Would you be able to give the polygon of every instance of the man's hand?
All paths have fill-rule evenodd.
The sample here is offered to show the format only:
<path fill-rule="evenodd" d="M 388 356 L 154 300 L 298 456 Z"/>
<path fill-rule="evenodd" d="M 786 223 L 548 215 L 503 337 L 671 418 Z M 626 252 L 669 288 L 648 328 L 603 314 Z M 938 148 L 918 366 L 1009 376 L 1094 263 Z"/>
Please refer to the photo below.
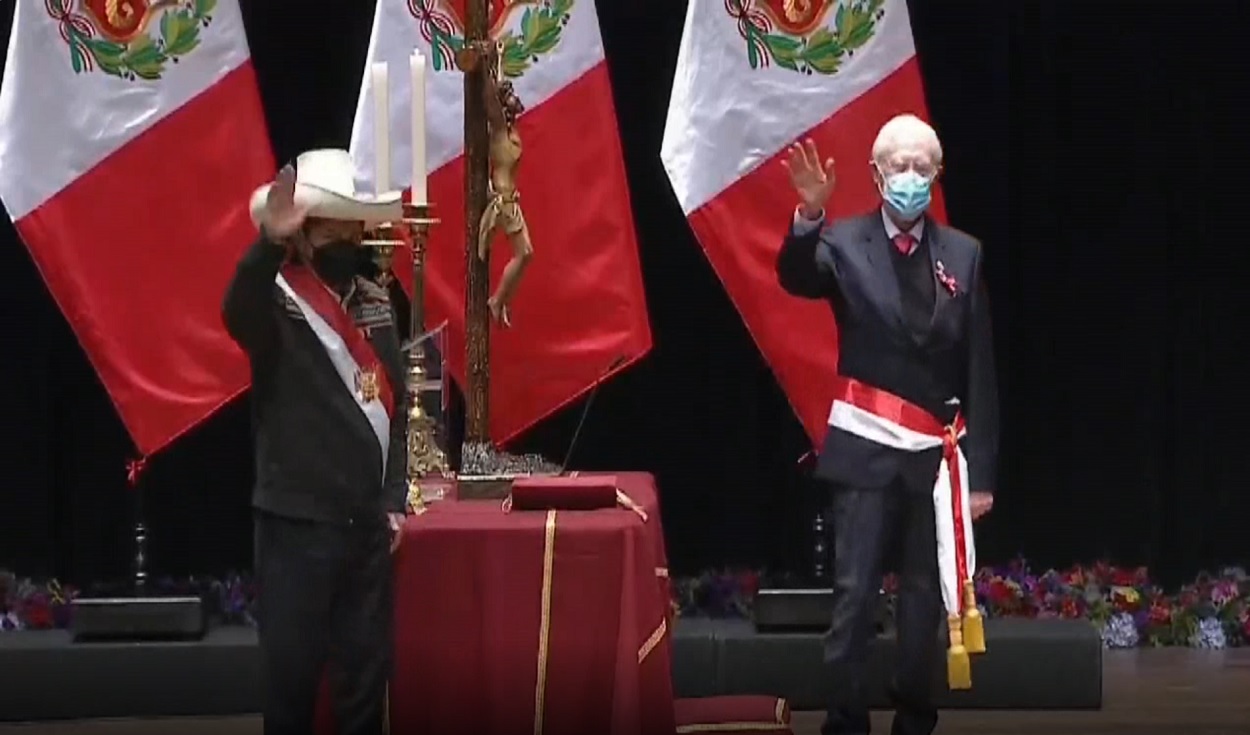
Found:
<path fill-rule="evenodd" d="M 277 240 L 285 240 L 297 234 L 303 225 L 307 212 L 306 207 L 297 204 L 294 199 L 296 183 L 296 174 L 293 166 L 287 165 L 278 174 L 268 192 L 265 206 L 264 225 L 267 234 Z"/>
<path fill-rule="evenodd" d="M 787 158 L 781 162 L 788 172 L 792 184 L 799 197 L 803 215 L 809 219 L 815 219 L 819 217 L 835 186 L 836 182 L 833 159 L 829 158 L 821 166 L 819 153 L 814 142 L 809 138 L 803 144 L 795 143 L 790 146 Z"/>
<path fill-rule="evenodd" d="M 406 516 L 405 513 L 391 512 L 387 514 L 389 528 L 392 535 L 390 550 L 393 553 L 397 550 L 402 540 L 403 534 L 403 528 Z"/>
<path fill-rule="evenodd" d="M 992 493 L 975 491 L 970 493 L 970 506 L 971 516 L 974 522 L 987 514 L 992 509 L 994 500 Z"/>

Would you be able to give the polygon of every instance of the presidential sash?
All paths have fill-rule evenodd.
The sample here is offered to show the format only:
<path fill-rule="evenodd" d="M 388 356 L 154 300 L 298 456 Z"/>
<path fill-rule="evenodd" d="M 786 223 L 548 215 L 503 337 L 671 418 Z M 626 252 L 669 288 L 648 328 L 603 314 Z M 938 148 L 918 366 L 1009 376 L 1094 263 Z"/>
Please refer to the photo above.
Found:
<path fill-rule="evenodd" d="M 948 615 L 952 657 L 960 658 L 949 671 L 952 689 L 970 687 L 970 679 L 964 676 L 967 653 L 980 653 L 985 651 L 983 625 L 977 606 L 971 574 L 975 569 L 976 557 L 971 515 L 967 460 L 958 442 L 967 434 L 962 415 L 946 426 L 926 410 L 892 394 L 852 379 L 839 376 L 828 421 L 829 425 L 881 445 L 908 452 L 917 452 L 940 447 L 943 451 L 933 492 L 941 595 Z"/>
<path fill-rule="evenodd" d="M 393 391 L 385 369 L 365 334 L 357 327 L 338 299 L 308 267 L 291 264 L 283 267 L 276 279 L 277 285 L 294 303 L 325 350 L 343 385 L 368 421 L 379 444 L 384 474 L 389 451 L 391 417 L 395 409 Z"/>

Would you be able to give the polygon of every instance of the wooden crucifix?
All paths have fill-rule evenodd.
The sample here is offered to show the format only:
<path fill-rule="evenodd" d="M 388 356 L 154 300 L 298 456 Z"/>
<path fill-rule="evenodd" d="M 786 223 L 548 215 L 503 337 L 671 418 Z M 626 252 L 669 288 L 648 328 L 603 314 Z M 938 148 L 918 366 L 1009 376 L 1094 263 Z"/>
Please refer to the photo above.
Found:
<path fill-rule="evenodd" d="M 466 0 L 465 47 L 457 60 L 464 74 L 465 213 L 466 308 L 466 443 L 489 443 L 489 417 L 490 329 L 487 303 L 489 296 L 489 262 L 477 257 L 477 244 L 480 237 L 481 216 L 487 204 L 489 195 L 489 130 L 484 98 L 489 70 L 482 61 L 480 51 L 482 45 L 490 42 L 488 22 L 489 0 Z"/>
<path fill-rule="evenodd" d="M 520 206 L 515 177 L 521 154 L 521 139 L 514 126 L 524 108 L 503 73 L 502 51 L 489 36 L 489 0 L 466 0 L 465 44 L 457 55 L 457 63 L 464 74 L 464 102 L 466 257 L 466 445 L 489 445 L 490 345 L 490 320 L 510 327 L 509 303 L 533 251 Z M 498 287 L 492 295 L 490 285 L 490 245 L 497 228 L 505 232 L 514 253 L 503 273 Z"/>

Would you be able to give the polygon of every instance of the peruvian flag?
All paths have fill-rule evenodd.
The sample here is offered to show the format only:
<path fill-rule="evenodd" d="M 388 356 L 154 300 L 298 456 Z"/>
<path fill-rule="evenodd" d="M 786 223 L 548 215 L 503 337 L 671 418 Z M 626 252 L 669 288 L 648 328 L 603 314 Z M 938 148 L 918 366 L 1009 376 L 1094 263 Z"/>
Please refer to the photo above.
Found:
<path fill-rule="evenodd" d="M 837 185 L 828 215 L 832 218 L 863 214 L 881 205 L 871 174 L 871 148 L 879 127 L 896 114 L 908 112 L 925 117 L 923 89 L 905 0 L 690 0 L 660 155 L 673 189 L 700 243 L 815 445 L 825 433 L 838 357 L 835 322 L 827 304 L 791 298 L 778 286 L 774 261 L 798 202 L 781 162 L 786 147 L 797 139 L 812 137 L 824 157 L 836 159 Z M 932 213 L 945 217 L 940 195 L 936 193 Z"/>
<path fill-rule="evenodd" d="M 245 389 L 250 381 L 247 363 L 220 323 L 221 299 L 235 262 L 256 233 L 245 206 L 253 189 L 273 176 L 274 164 L 238 5 L 235 0 L 18 0 L 0 94 L 0 198 L 141 452 L 154 453 Z"/>
<path fill-rule="evenodd" d="M 587 391 L 599 381 L 648 354 L 652 344 L 619 137 L 595 5 L 591 0 L 491 0 L 489 24 L 493 38 L 504 41 L 503 72 L 526 108 L 517 125 L 525 148 L 518 175 L 520 199 L 535 253 L 511 305 L 512 328 L 491 327 L 490 436 L 501 445 Z M 465 375 L 465 223 L 463 75 L 455 66 L 454 52 L 463 43 L 464 0 L 378 0 L 351 145 L 361 191 L 374 191 L 375 118 L 370 69 L 375 62 L 387 64 L 391 187 L 410 186 L 412 149 L 410 56 L 416 49 L 427 58 L 426 135 L 429 199 L 440 222 L 432 228 L 428 249 L 425 291 L 428 324 L 447 322 L 448 370 L 462 386 Z M 492 290 L 512 253 L 505 235 L 495 235 L 492 247 Z M 405 254 L 394 262 L 399 279 L 410 288 L 410 261 Z"/>

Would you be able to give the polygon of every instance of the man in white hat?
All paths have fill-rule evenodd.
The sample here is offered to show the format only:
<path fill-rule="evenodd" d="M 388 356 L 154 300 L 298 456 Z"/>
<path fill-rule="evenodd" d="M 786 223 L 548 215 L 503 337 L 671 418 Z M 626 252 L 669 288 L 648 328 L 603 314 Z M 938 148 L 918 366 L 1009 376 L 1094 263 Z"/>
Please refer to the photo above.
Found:
<path fill-rule="evenodd" d="M 968 580 L 975 562 L 971 523 L 992 507 L 998 444 L 998 404 L 988 304 L 982 283 L 983 256 L 979 241 L 927 215 L 943 151 L 934 129 L 913 115 L 899 115 L 880 128 L 868 168 L 882 198 L 881 206 L 863 215 L 825 224 L 825 207 L 835 185 L 833 160 L 822 161 L 813 141 L 793 145 L 785 162 L 799 202 L 777 260 L 779 283 L 790 295 L 827 301 L 836 316 L 840 343 L 838 374 L 829 376 L 833 395 L 828 430 L 815 473 L 832 486 L 834 546 L 834 610 L 825 653 L 834 674 L 823 735 L 866 735 L 870 730 L 866 662 L 883 567 L 896 550 L 901 591 L 897 610 L 898 660 L 890 691 L 895 704 L 894 735 L 930 735 L 938 722 L 932 685 L 939 662 L 938 629 L 949 637 L 948 674 L 952 688 L 969 687 L 968 654 L 983 651 L 982 627 Z"/>
<path fill-rule="evenodd" d="M 360 244 L 366 226 L 402 217 L 400 196 L 372 197 L 354 193 L 351 161 L 346 150 L 306 152 L 252 197 L 251 210 L 261 236 L 239 263 L 224 300 L 223 317 L 227 330 L 249 357 L 252 373 L 253 429 L 256 443 L 255 562 L 260 591 L 259 636 L 265 678 L 264 731 L 267 735 L 307 735 L 312 732 L 316 698 L 324 674 L 329 675 L 339 735 L 381 735 L 392 648 L 392 553 L 398 543 L 406 504 L 404 363 L 392 308 L 385 289 L 360 275 L 370 259 Z"/>

